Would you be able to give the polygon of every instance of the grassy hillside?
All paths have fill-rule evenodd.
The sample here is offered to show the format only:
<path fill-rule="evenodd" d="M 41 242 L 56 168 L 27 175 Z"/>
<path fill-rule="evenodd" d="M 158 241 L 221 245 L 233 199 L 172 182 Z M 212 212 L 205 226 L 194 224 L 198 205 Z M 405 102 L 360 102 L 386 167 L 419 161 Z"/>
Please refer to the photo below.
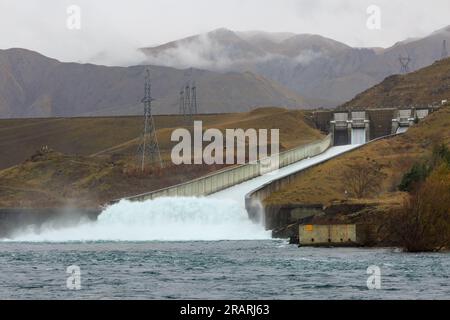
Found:
<path fill-rule="evenodd" d="M 29 119 L 0 119 L 0 149 L 4 151 L 0 153 L 0 170 L 20 163 L 29 157 L 42 146 L 46 145 L 50 148 L 65 154 L 74 154 L 86 156 L 107 153 L 133 153 L 137 147 L 137 140 L 142 130 L 143 122 L 142 117 L 132 116 L 125 117 L 57 118 Z M 278 108 L 265 108 L 246 113 L 235 113 L 215 115 L 199 115 L 194 119 L 203 121 L 204 128 L 213 127 L 221 129 L 230 128 L 280 128 L 280 138 L 283 146 L 288 148 L 320 137 L 319 133 L 306 124 L 304 111 L 290 111 Z M 174 115 L 168 116 L 155 116 L 155 123 L 161 150 L 168 155 L 172 146 L 170 139 L 171 132 L 176 128 L 184 125 L 182 117 Z"/>
<path fill-rule="evenodd" d="M 0 207 L 50 207 L 70 204 L 78 206 L 94 206 L 116 198 L 146 192 L 188 180 L 218 169 L 222 166 L 204 166 L 200 165 L 172 166 L 168 164 L 163 170 L 153 169 L 142 174 L 137 171 L 135 155 L 138 145 L 138 136 L 142 127 L 142 117 L 94 118 L 29 119 L 15 120 L 0 120 L 0 148 L 5 151 L 0 154 L 0 166 L 5 169 L 0 171 Z M 304 112 L 275 108 L 264 108 L 245 113 L 197 116 L 197 120 L 203 120 L 204 128 L 212 127 L 220 129 L 233 128 L 280 128 L 281 149 L 287 149 L 322 138 L 322 134 L 310 126 Z M 172 144 L 170 137 L 172 131 L 183 125 L 181 116 L 156 116 L 155 121 L 163 159 L 169 161 Z M 50 151 L 36 151 L 45 145 Z"/>
<path fill-rule="evenodd" d="M 320 203 L 326 205 L 343 202 L 376 203 L 389 206 L 402 203 L 403 195 L 397 188 L 404 173 L 408 171 L 413 165 L 430 156 L 435 145 L 444 143 L 450 146 L 450 107 L 445 107 L 431 115 L 422 122 L 412 127 L 403 135 L 388 139 L 377 141 L 306 171 L 292 183 L 266 199 L 265 203 L 278 205 L 299 203 L 316 204 Z M 375 163 L 383 175 L 379 190 L 370 194 L 362 199 L 355 199 L 349 191 L 348 182 L 343 175 L 343 169 L 354 163 Z"/>
<path fill-rule="evenodd" d="M 353 99 L 339 107 L 339 109 L 371 108 L 392 107 L 414 105 L 426 105 L 435 103 L 440 104 L 442 100 L 450 99 L 450 58 L 435 62 L 433 65 L 405 75 L 395 75 L 387 78 L 379 84 L 359 94 Z"/>

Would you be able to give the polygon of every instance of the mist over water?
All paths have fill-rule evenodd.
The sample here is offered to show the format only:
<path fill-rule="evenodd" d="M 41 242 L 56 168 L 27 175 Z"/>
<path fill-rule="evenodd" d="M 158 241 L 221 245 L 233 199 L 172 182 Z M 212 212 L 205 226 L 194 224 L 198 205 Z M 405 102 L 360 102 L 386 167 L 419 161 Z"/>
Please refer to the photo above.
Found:
<path fill-rule="evenodd" d="M 99 216 L 97 221 L 83 223 L 73 227 L 57 229 L 53 227 L 44 227 L 39 230 L 22 230 L 10 239 L 14 241 L 60 242 L 71 241 L 172 241 L 221 240 L 253 240 L 270 239 L 270 231 L 266 231 L 263 226 L 250 221 L 246 211 L 239 202 L 229 199 L 218 199 L 186 197 L 165 197 L 141 202 L 131 202 L 127 200 L 123 200 L 106 208 Z"/>

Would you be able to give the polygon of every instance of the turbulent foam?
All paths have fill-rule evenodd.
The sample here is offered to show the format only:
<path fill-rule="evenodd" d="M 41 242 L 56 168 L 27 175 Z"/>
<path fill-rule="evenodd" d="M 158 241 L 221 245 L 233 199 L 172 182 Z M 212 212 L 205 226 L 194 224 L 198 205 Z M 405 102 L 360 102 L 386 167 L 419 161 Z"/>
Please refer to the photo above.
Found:
<path fill-rule="evenodd" d="M 132 202 L 123 200 L 106 208 L 99 216 L 97 221 L 86 223 L 76 226 L 62 229 L 42 228 L 38 231 L 34 230 L 23 231 L 15 236 L 10 240 L 19 241 L 54 241 L 58 242 L 71 241 L 184 241 L 207 240 L 239 240 L 270 239 L 270 232 L 264 230 L 263 226 L 250 221 L 244 208 L 236 200 L 205 198 L 180 197 L 172 198 L 167 197 L 139 202 Z"/>
<path fill-rule="evenodd" d="M 244 195 L 258 187 L 280 177 L 293 173 L 347 151 L 358 147 L 354 145 L 333 147 L 321 154 L 279 169 L 274 175 L 263 175 L 221 191 L 204 198 L 160 198 L 143 202 L 131 202 L 124 200 L 107 208 L 99 217 L 97 221 L 63 229 L 56 229 L 50 226 L 33 230 L 28 230 L 18 233 L 10 240 L 19 241 L 121 241 L 159 241 L 220 240 L 247 240 L 270 239 L 270 232 L 264 230 L 263 226 L 251 222 L 248 218 L 245 208 Z"/>

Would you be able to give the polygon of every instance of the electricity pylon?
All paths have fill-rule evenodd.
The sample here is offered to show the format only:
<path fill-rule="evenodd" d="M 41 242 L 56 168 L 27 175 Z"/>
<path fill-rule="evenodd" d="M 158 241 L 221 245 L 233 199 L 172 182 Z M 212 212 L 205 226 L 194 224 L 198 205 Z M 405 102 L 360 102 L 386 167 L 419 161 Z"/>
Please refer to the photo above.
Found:
<path fill-rule="evenodd" d="M 152 113 L 152 108 L 151 104 L 154 99 L 151 96 L 151 89 L 150 74 L 148 68 L 146 72 L 144 90 L 144 96 L 141 101 L 144 106 L 144 126 L 138 153 L 140 160 L 141 171 L 144 171 L 146 163 L 154 164 L 155 163 L 159 163 L 160 167 L 163 167 L 162 163 L 156 132 L 154 121 Z"/>

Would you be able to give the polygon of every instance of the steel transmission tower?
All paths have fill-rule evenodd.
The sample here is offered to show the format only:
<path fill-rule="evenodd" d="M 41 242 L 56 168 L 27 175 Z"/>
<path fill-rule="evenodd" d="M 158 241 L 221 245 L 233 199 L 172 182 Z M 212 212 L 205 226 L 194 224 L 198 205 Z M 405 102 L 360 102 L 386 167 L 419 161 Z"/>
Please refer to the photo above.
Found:
<path fill-rule="evenodd" d="M 185 99 L 183 100 L 185 101 L 184 105 L 185 115 L 190 116 L 191 116 L 190 109 L 191 111 L 191 106 L 190 108 L 191 103 L 190 90 L 190 86 L 188 82 L 185 87 L 184 96 Z"/>
<path fill-rule="evenodd" d="M 185 115 L 186 113 L 185 108 L 184 93 L 184 89 L 183 87 L 180 91 L 179 106 L 179 112 L 181 115 Z"/>
<path fill-rule="evenodd" d="M 179 107 L 179 111 L 185 118 L 186 122 L 190 122 L 193 116 L 197 114 L 198 112 L 197 98 L 196 95 L 197 94 L 195 82 L 192 82 L 192 87 L 189 82 L 185 86 L 180 92 Z"/>
<path fill-rule="evenodd" d="M 411 59 L 409 55 L 407 57 L 399 56 L 399 61 L 401 66 L 400 73 L 403 74 L 409 73 L 410 69 L 409 70 L 409 65 L 411 61 Z"/>
<path fill-rule="evenodd" d="M 154 99 L 151 96 L 151 91 L 150 74 L 148 69 L 146 70 L 144 96 L 141 101 L 144 106 L 144 130 L 142 135 L 138 153 L 140 160 L 141 171 L 144 171 L 147 162 L 152 164 L 155 163 L 159 163 L 160 167 L 162 167 L 162 162 L 158 143 L 156 133 L 154 121 L 152 114 L 152 109 L 151 104 Z"/>
<path fill-rule="evenodd" d="M 194 81 L 191 90 L 191 96 L 190 111 L 191 115 L 196 115 L 198 112 L 197 106 L 196 91 L 196 85 Z"/>
<path fill-rule="evenodd" d="M 442 49 L 441 59 L 444 59 L 448 57 L 447 45 L 446 40 L 443 40 L 443 44 Z"/>

